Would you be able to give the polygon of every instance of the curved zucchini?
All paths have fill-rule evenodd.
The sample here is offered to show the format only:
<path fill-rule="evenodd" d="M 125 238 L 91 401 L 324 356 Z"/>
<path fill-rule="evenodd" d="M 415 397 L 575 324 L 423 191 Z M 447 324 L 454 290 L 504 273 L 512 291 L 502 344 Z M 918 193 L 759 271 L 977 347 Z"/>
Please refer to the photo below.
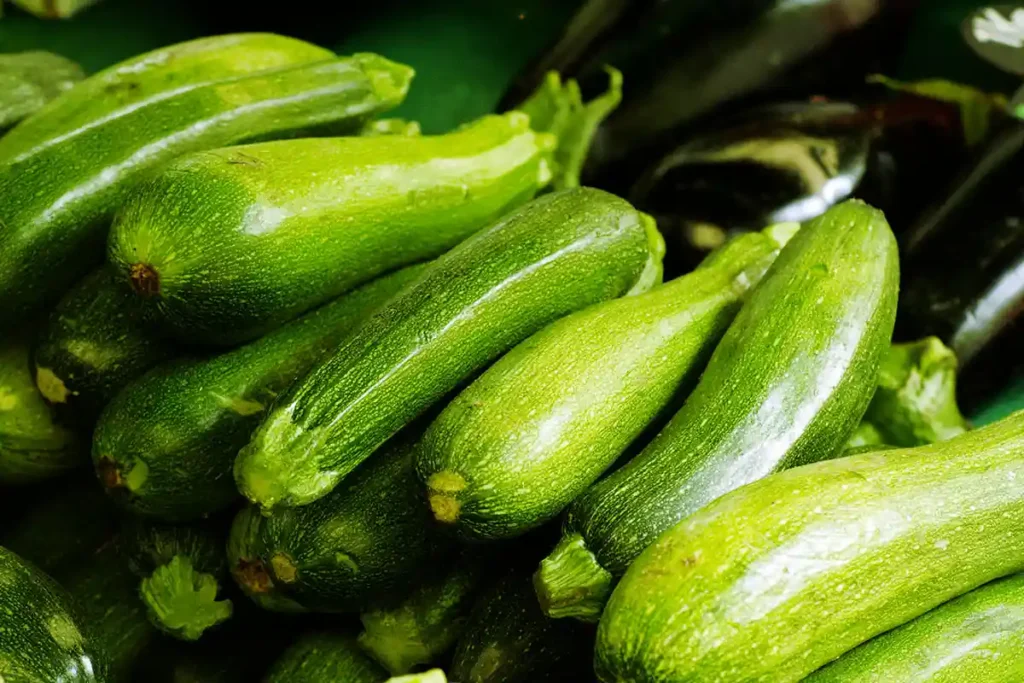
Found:
<path fill-rule="evenodd" d="M 335 681 L 349 683 L 383 683 L 387 678 L 387 673 L 361 651 L 354 638 L 342 632 L 314 631 L 303 635 L 284 652 L 263 679 L 264 683 L 323 683 L 327 681 Z"/>
<path fill-rule="evenodd" d="M 854 647 L 991 580 L 1024 570 L 1024 489 L 1019 481 L 1024 468 L 1024 414 L 1023 410 L 989 426 L 940 443 L 909 449 L 880 451 L 812 464 L 768 477 L 724 496 L 666 532 L 633 563 L 612 595 L 600 623 L 594 664 L 601 681 L 762 680 L 783 683 L 796 681 Z"/>
<path fill-rule="evenodd" d="M 377 308 L 421 274 L 425 266 L 412 266 L 370 283 L 245 346 L 216 356 L 180 359 L 161 365 L 124 389 L 106 409 L 95 430 L 92 454 L 101 480 L 118 501 L 133 512 L 174 521 L 193 520 L 226 507 L 238 496 L 230 472 L 237 451 L 246 444 L 273 398 Z"/>
<path fill-rule="evenodd" d="M 779 245 L 766 234 L 752 233 L 741 236 L 705 267 L 645 294 L 598 304 L 554 322 L 510 351 L 448 405 L 427 431 L 418 453 L 417 469 L 436 519 L 467 539 L 486 540 L 517 536 L 555 516 L 606 470 L 669 402 L 672 397 L 695 382 L 710 353 L 740 307 L 742 298 L 760 279 L 778 253 Z"/>
<path fill-rule="evenodd" d="M 116 285 L 106 269 L 98 269 L 74 286 L 60 301 L 37 336 L 33 352 L 36 383 L 40 392 L 68 423 L 91 428 L 103 408 L 121 388 L 154 365 L 171 357 L 175 352 L 174 346 L 150 333 L 135 309 L 135 300 Z"/>
<path fill-rule="evenodd" d="M 639 456 L 583 493 L 569 508 L 562 540 L 535 575 L 538 595 L 547 614 L 596 620 L 616 578 L 663 531 L 726 492 L 779 470 L 833 456 L 842 446 L 860 420 L 874 392 L 879 364 L 889 345 L 894 323 L 898 283 L 898 257 L 895 239 L 881 213 L 855 200 L 836 206 L 801 229 L 786 246 L 719 343 L 696 389 L 660 434 Z"/>
<path fill-rule="evenodd" d="M 48 102 L 72 87 L 85 76 L 79 65 L 59 55 L 43 51 L 29 51 L 17 53 L 0 55 L 0 132 L 39 110 Z"/>
<path fill-rule="evenodd" d="M 165 48 L 133 59 L 93 76 L 53 101 L 0 140 L 0 269 L 0 324 L 7 325 L 45 306 L 100 262 L 107 221 L 129 189 L 153 169 L 182 154 L 261 137 L 286 135 L 298 129 L 342 121 L 357 126 L 367 117 L 400 103 L 411 79 L 411 70 L 371 54 L 330 60 L 330 53 L 306 43 L 276 36 L 243 34 L 202 39 Z"/>
<path fill-rule="evenodd" d="M 73 432 L 55 422 L 53 413 L 38 391 L 32 376 L 28 340 L 15 335 L 0 342 L 0 484 L 24 484 L 53 477 L 76 468 L 82 464 L 83 444 Z"/>
<path fill-rule="evenodd" d="M 242 511 L 234 523 L 229 549 L 229 565 L 235 578 L 245 592 L 270 609 L 291 609 L 295 604 L 312 611 L 357 612 L 376 604 L 412 583 L 447 545 L 430 532 L 428 512 L 417 499 L 413 463 L 413 446 L 404 437 L 396 444 L 385 448 L 346 478 L 338 488 L 316 503 L 303 507 L 278 510 L 271 516 L 261 516 L 253 505 Z"/>
<path fill-rule="evenodd" d="M 45 574 L 7 549 L 0 547 L 0 613 L 4 614 L 4 630 L 0 645 L 0 678 L 6 681 L 66 681 L 70 683 L 95 683 L 107 681 L 107 662 L 95 646 L 74 609 L 67 593 Z"/>
<path fill-rule="evenodd" d="M 308 504 L 329 492 L 342 478 L 396 432 L 486 364 L 546 324 L 587 305 L 623 295 L 637 282 L 653 255 L 647 240 L 662 244 L 651 219 L 636 211 L 625 201 L 596 189 L 580 188 L 545 195 L 506 216 L 435 261 L 422 276 L 368 320 L 333 354 L 317 365 L 283 395 L 235 461 L 235 477 L 241 493 L 265 509 Z"/>
<path fill-rule="evenodd" d="M 137 293 L 154 317 L 184 339 L 225 345 L 251 339 L 381 273 L 442 254 L 515 205 L 527 200 L 550 180 L 549 160 L 555 139 L 531 131 L 526 115 L 514 113 L 486 117 L 444 136 L 393 135 L 293 140 L 228 148 L 183 157 L 131 195 L 115 218 L 109 241 L 109 258 L 125 287 Z"/>
<path fill-rule="evenodd" d="M 360 616 L 364 631 L 358 637 L 358 644 L 393 675 L 403 674 L 433 662 L 453 645 L 461 633 L 475 596 L 484 580 L 484 559 L 478 552 L 464 551 L 451 570 L 429 579 L 415 588 L 411 594 L 397 604 L 366 610 Z"/>
<path fill-rule="evenodd" d="M 942 683 L 961 683 L 965 681 L 992 683 L 1012 683 L 1024 679 L 1024 575 L 1017 575 L 988 584 L 937 607 L 902 626 L 874 638 L 804 679 L 808 683 Z"/>

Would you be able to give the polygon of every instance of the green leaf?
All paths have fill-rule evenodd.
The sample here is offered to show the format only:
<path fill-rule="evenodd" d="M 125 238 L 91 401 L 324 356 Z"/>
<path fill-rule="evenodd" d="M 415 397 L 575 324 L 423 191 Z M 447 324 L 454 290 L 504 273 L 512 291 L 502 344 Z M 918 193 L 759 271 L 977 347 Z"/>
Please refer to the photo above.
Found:
<path fill-rule="evenodd" d="M 212 575 L 195 571 L 189 559 L 180 555 L 174 557 L 170 562 L 157 568 L 151 576 L 142 580 L 139 593 L 147 608 L 149 619 L 160 630 L 178 639 L 193 641 L 198 640 L 207 629 L 230 618 L 234 605 L 228 600 L 217 600 L 218 582 Z"/>

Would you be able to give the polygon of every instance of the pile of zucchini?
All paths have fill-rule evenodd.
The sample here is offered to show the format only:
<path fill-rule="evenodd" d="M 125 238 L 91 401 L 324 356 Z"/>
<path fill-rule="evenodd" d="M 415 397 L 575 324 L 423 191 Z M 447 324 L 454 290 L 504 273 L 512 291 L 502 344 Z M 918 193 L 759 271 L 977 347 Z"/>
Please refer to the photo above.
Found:
<path fill-rule="evenodd" d="M 1016 681 L 1024 675 L 1024 412 L 972 431 L 955 406 L 956 357 L 934 338 L 892 345 L 899 281 L 897 244 L 882 213 L 853 199 L 804 224 L 780 224 L 732 238 L 687 275 L 662 283 L 663 241 L 653 220 L 616 195 L 578 185 L 580 169 L 597 127 L 621 99 L 621 77 L 611 69 L 609 92 L 589 102 L 554 73 L 520 109 L 486 116 L 443 135 L 422 136 L 414 123 L 379 117 L 403 101 L 414 70 L 372 53 L 341 57 L 301 41 L 268 34 L 236 34 L 175 45 L 37 93 L 42 102 L 1 112 L 0 194 L 0 681 L 307 681 L 463 683 L 566 681 Z M 20 61 L 12 79 L 40 78 Z"/>

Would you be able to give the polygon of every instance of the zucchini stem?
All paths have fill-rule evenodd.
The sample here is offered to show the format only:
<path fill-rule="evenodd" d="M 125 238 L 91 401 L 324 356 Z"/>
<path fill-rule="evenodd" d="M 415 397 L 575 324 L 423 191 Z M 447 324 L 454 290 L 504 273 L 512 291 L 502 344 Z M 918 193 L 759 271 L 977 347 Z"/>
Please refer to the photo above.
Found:
<path fill-rule="evenodd" d="M 158 629 L 178 639 L 190 641 L 198 640 L 206 630 L 230 618 L 234 607 L 230 600 L 217 600 L 219 586 L 216 578 L 209 574 L 196 571 L 187 557 L 176 555 L 170 562 L 157 568 L 150 577 L 143 579 L 140 586 L 140 594 L 146 607 L 150 622 Z"/>
<path fill-rule="evenodd" d="M 533 580 L 535 590 L 542 609 L 551 618 L 571 617 L 588 622 L 597 622 L 613 588 L 614 580 L 610 572 L 603 568 L 580 534 L 575 533 L 562 538 L 550 555 L 542 560 Z"/>

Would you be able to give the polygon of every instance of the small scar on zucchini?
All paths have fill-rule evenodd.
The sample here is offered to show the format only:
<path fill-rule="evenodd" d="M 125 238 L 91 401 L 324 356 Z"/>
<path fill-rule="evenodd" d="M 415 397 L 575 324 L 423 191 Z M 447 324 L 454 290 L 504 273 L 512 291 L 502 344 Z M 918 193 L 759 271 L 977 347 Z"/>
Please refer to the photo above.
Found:
<path fill-rule="evenodd" d="M 285 553 L 279 552 L 274 554 L 271 560 L 271 566 L 274 577 L 284 583 L 294 583 L 297 579 L 298 571 L 293 561 Z"/>
<path fill-rule="evenodd" d="M 129 274 L 132 287 L 135 292 L 141 296 L 146 297 L 152 297 L 160 295 L 160 278 L 158 273 L 151 265 L 144 263 L 136 263 L 131 265 Z"/>
<path fill-rule="evenodd" d="M 66 403 L 71 392 L 70 393 L 63 380 L 59 377 L 49 368 L 37 366 L 36 371 L 36 384 L 39 391 L 48 402 L 52 404 L 57 403 Z"/>
<path fill-rule="evenodd" d="M 269 593 L 274 585 L 265 565 L 260 559 L 254 559 L 240 558 L 233 569 L 233 573 L 238 583 L 247 589 L 250 593 L 257 594 Z"/>
<path fill-rule="evenodd" d="M 111 490 L 123 489 L 125 482 L 123 474 L 119 464 L 107 456 L 102 456 L 97 463 L 97 473 L 101 482 L 106 489 Z"/>
<path fill-rule="evenodd" d="M 455 473 L 441 471 L 432 475 L 427 480 L 428 492 L 428 503 L 435 519 L 439 522 L 447 524 L 455 523 L 459 519 L 461 506 L 456 495 L 466 487 L 466 482 L 461 476 Z"/>

